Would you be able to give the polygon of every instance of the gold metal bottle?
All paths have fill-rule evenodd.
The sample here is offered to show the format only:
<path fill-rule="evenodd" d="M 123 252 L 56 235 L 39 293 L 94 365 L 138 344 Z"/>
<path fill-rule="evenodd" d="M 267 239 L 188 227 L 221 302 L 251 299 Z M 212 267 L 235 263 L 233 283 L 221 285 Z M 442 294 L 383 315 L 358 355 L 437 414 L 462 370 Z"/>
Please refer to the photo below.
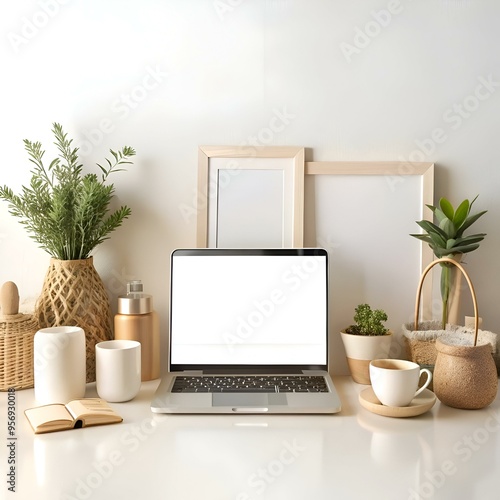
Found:
<path fill-rule="evenodd" d="M 143 283 L 139 280 L 135 280 L 127 283 L 127 294 L 118 297 L 118 312 L 114 318 L 114 329 L 115 339 L 126 340 L 135 340 L 141 342 L 141 380 L 146 381 L 156 379 L 160 377 L 160 343 L 159 320 L 157 313 L 153 309 L 153 299 L 151 295 L 143 293 Z"/>

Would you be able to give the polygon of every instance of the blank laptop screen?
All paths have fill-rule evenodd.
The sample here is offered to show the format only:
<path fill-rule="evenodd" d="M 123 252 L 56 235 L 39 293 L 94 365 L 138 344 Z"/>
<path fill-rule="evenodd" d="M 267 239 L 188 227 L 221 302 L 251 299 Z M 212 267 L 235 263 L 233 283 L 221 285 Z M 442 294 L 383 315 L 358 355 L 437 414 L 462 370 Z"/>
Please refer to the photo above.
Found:
<path fill-rule="evenodd" d="M 175 365 L 310 365 L 327 366 L 327 285 L 328 279 L 326 251 L 317 249 L 299 250 L 229 250 L 207 249 L 203 250 L 177 250 L 172 254 L 171 281 L 171 311 L 170 364 Z"/>

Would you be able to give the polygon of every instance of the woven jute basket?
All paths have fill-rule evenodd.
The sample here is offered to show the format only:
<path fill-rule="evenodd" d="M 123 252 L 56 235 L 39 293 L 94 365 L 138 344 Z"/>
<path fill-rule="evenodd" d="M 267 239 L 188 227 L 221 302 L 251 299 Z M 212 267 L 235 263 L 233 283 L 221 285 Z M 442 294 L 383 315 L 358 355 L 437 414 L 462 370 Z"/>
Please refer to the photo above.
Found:
<path fill-rule="evenodd" d="M 463 409 L 481 409 L 492 403 L 496 397 L 498 385 L 497 373 L 492 354 L 492 346 L 490 342 L 480 343 L 478 332 L 479 318 L 477 300 L 473 284 L 464 268 L 459 264 L 450 259 L 446 260 L 457 267 L 465 278 L 471 293 L 474 309 L 474 331 L 472 335 L 462 334 L 462 338 L 452 334 L 443 335 L 435 342 L 438 353 L 434 373 L 434 392 L 441 402 L 451 407 Z M 446 261 L 443 257 L 440 261 Z"/>
<path fill-rule="evenodd" d="M 5 391 L 11 388 L 18 389 L 16 390 L 31 388 L 34 386 L 33 354 L 33 342 L 34 336 L 38 328 L 38 323 L 32 315 L 20 314 L 15 315 L 0 316 L 0 390 Z"/>
<path fill-rule="evenodd" d="M 86 376 L 87 382 L 95 382 L 95 344 L 99 342 L 112 339 L 112 319 L 109 299 L 101 279 L 94 266 L 92 257 L 81 260 L 60 260 L 52 258 L 44 282 L 42 291 L 35 308 L 35 315 L 41 328 L 56 326 L 79 326 L 84 330 L 86 339 Z"/>
<path fill-rule="evenodd" d="M 2 313 L 0 317 L 0 390 L 5 391 L 12 389 L 20 390 L 34 387 L 34 370 L 33 366 L 34 356 L 33 348 L 34 336 L 38 328 L 38 323 L 32 315 L 18 313 L 18 294 L 13 310 L 7 309 L 6 302 L 13 303 L 9 300 L 4 302 L 4 292 L 17 293 L 17 286 L 11 282 L 7 282 L 2 287 Z"/>
<path fill-rule="evenodd" d="M 471 328 L 447 323 L 445 329 L 442 329 L 442 323 L 438 320 L 436 320 L 418 322 L 416 331 L 414 322 L 404 324 L 402 327 L 409 359 L 423 366 L 432 367 L 435 365 L 437 355 L 436 340 L 444 335 L 451 334 L 463 339 L 472 338 L 475 331 Z M 478 330 L 477 339 L 480 344 L 486 343 L 490 344 L 494 360 L 497 356 L 497 335 L 490 331 L 482 330 Z"/>
<path fill-rule="evenodd" d="M 426 275 L 433 266 L 442 261 L 437 259 L 431 263 L 421 277 L 417 292 L 415 307 L 415 318 L 414 322 L 406 323 L 402 325 L 402 330 L 406 345 L 408 357 L 413 361 L 432 370 L 435 364 L 437 356 L 436 340 L 442 336 L 450 334 L 464 342 L 475 338 L 479 344 L 491 344 L 492 355 L 496 356 L 497 346 L 497 335 L 493 332 L 484 330 L 474 329 L 448 323 L 443 330 L 442 321 L 436 320 L 419 321 L 419 311 L 423 281 Z M 453 260 L 450 264 L 457 266 L 466 275 L 462 274 L 467 280 L 469 278 L 462 266 L 456 260 L 445 258 L 444 262 Z"/>

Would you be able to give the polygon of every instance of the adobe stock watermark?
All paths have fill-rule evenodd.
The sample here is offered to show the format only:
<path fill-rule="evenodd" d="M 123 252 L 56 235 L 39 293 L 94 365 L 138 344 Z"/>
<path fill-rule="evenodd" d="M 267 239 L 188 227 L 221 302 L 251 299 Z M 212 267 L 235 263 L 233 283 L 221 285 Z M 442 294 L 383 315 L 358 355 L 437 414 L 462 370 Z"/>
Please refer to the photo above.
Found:
<path fill-rule="evenodd" d="M 243 0 L 213 0 L 213 6 L 220 20 L 224 22 L 224 18 L 227 14 L 231 13 L 239 6 L 245 1 Z"/>
<path fill-rule="evenodd" d="M 237 159 L 229 160 L 225 170 L 219 170 L 219 176 L 218 181 L 209 178 L 208 185 L 201 188 L 195 188 L 193 196 L 190 203 L 182 203 L 177 206 L 185 222 L 188 223 L 197 215 L 199 211 L 207 208 L 209 200 L 213 198 L 219 190 L 227 188 L 234 176 L 238 175 L 240 166 Z M 283 132 L 286 128 L 296 117 L 296 115 L 289 113 L 285 106 L 281 109 L 272 109 L 273 114 L 269 120 L 267 126 L 262 128 L 254 135 L 249 136 L 239 146 L 246 148 L 247 157 L 251 158 L 257 156 L 254 147 L 270 145 L 274 140 L 277 134 Z"/>
<path fill-rule="evenodd" d="M 199 211 L 207 208 L 209 199 L 214 198 L 219 191 L 223 190 L 229 186 L 233 177 L 237 176 L 240 172 L 240 163 L 234 159 L 230 159 L 226 164 L 226 169 L 219 169 L 217 179 L 209 177 L 207 186 L 202 190 L 195 188 L 193 197 L 190 204 L 182 203 L 177 206 L 185 222 L 189 223 L 191 219 L 197 215 Z"/>
<path fill-rule="evenodd" d="M 448 140 L 452 132 L 456 131 L 480 109 L 481 105 L 492 97 L 500 86 L 500 81 L 495 80 L 494 76 L 491 74 L 486 77 L 482 76 L 477 77 L 477 84 L 472 91 L 468 94 L 460 101 L 454 103 L 445 110 L 442 114 L 442 119 L 443 125 L 436 127 L 424 139 L 414 139 L 416 147 L 406 158 L 402 156 L 397 158 L 402 162 L 400 166 L 401 175 L 387 175 L 386 179 L 391 191 L 395 190 L 397 185 L 404 181 L 404 175 L 415 173 L 416 169 L 415 163 L 427 161 L 436 151 L 438 147 Z"/>
<path fill-rule="evenodd" d="M 459 461 L 451 458 L 444 460 L 436 470 L 432 471 L 426 471 L 424 474 L 425 480 L 422 480 L 417 487 L 409 489 L 409 493 L 408 500 L 425 500 L 433 498 L 437 491 L 444 487 L 448 480 L 460 471 L 460 465 L 466 463 L 471 460 L 475 453 L 481 449 L 491 438 L 492 434 L 498 433 L 500 429 L 500 410 L 489 410 L 486 418 L 482 426 L 477 427 L 472 433 L 466 434 L 459 440 L 454 443 L 452 447 L 453 456 L 459 458 Z"/>
<path fill-rule="evenodd" d="M 273 484 L 283 475 L 287 468 L 291 465 L 306 451 L 306 447 L 293 439 L 291 442 L 287 440 L 282 442 L 282 448 L 275 459 L 271 460 L 264 466 L 259 468 L 249 476 L 247 481 L 248 489 L 238 494 L 235 500 L 248 500 L 254 496 L 254 493 L 261 496 L 269 486 Z"/>
<path fill-rule="evenodd" d="M 139 424 L 134 424 L 120 436 L 120 442 L 121 448 L 110 451 L 104 459 L 91 462 L 91 471 L 78 478 L 75 481 L 74 492 L 72 495 L 66 494 L 61 497 L 62 500 L 87 500 L 91 498 L 96 490 L 98 490 L 104 482 L 110 480 L 116 469 L 120 468 L 127 460 L 128 455 L 138 450 L 143 442 L 147 441 L 156 430 L 157 426 L 156 422 L 151 418 L 146 418 Z"/>
<path fill-rule="evenodd" d="M 242 146 L 257 146 L 255 147 L 271 144 L 274 140 L 275 134 L 283 132 L 288 125 L 296 118 L 296 115 L 288 112 L 285 106 L 281 109 L 272 109 L 273 115 L 269 120 L 268 126 L 260 129 L 255 135 L 247 137 L 246 141 L 240 144 Z"/>
<path fill-rule="evenodd" d="M 79 152 L 80 156 L 86 156 L 90 154 L 94 148 L 102 143 L 105 136 L 113 133 L 116 129 L 118 123 L 128 118 L 131 113 L 140 106 L 141 103 L 145 101 L 152 91 L 156 90 L 166 79 L 168 73 L 157 64 L 155 67 L 147 66 L 143 75 L 139 77 L 139 81 L 126 92 L 122 92 L 109 106 L 110 113 L 99 120 L 96 127 L 83 130 L 84 139 L 78 142 Z"/>
<path fill-rule="evenodd" d="M 124 293 L 128 282 L 136 279 L 135 275 L 128 274 L 124 266 L 120 271 L 112 269 L 110 277 L 106 279 L 105 286 L 108 293 L 113 295 L 121 293 Z"/>
<path fill-rule="evenodd" d="M 56 17 L 60 11 L 60 7 L 68 4 L 70 0 L 39 0 L 37 3 L 39 7 L 31 16 L 27 17 L 25 16 L 21 18 L 21 25 L 18 32 L 9 32 L 7 37 L 14 52 L 16 54 L 33 39 L 45 28 L 49 25 L 50 21 Z"/>
<path fill-rule="evenodd" d="M 285 306 L 288 298 L 299 290 L 305 281 L 309 279 L 311 275 L 317 272 L 323 261 L 322 256 L 312 256 L 305 258 L 300 264 L 293 264 L 291 268 L 282 273 L 276 287 L 266 297 L 253 300 L 253 307 L 247 314 L 236 316 L 234 328 L 230 331 L 222 332 L 222 339 L 224 343 L 232 353 L 234 350 L 235 346 L 243 344 L 250 338 L 257 333 L 274 314 L 280 308 Z"/>
<path fill-rule="evenodd" d="M 341 248 L 341 244 L 331 235 L 329 234 L 325 236 L 319 235 L 316 240 L 317 242 L 317 246 L 324 249 L 328 251 L 329 255 L 330 254 L 336 250 L 336 249 Z"/>
<path fill-rule="evenodd" d="M 372 41 L 376 38 L 392 23 L 393 17 L 398 15 L 403 12 L 404 8 L 399 0 L 390 0 L 385 9 L 371 12 L 371 19 L 365 23 L 363 27 L 356 26 L 354 30 L 354 35 L 352 43 L 342 42 L 340 48 L 347 62 L 351 63 L 354 56 L 359 54 L 372 43 Z"/>
<path fill-rule="evenodd" d="M 58 357 L 62 351 L 66 350 L 69 345 L 70 339 L 70 335 L 52 335 L 49 342 L 41 344 L 42 349 L 35 349 L 34 356 L 34 367 L 35 371 L 40 370 L 44 370 L 50 363 L 50 362 Z"/>

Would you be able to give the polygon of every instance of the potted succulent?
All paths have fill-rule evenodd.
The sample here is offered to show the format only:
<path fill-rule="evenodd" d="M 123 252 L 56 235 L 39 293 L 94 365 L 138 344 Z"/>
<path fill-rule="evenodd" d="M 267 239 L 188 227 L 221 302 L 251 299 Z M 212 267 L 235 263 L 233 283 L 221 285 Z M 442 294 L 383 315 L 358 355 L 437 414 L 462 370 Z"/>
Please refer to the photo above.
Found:
<path fill-rule="evenodd" d="M 129 163 L 135 152 L 132 147 L 124 147 L 119 151 L 110 150 L 115 161 L 106 160 L 105 166 L 99 165 L 101 177 L 93 173 L 83 174 L 83 168 L 78 159 L 78 148 L 74 147 L 60 124 L 54 122 L 52 131 L 59 154 L 48 166 L 44 166 L 43 157 L 45 152 L 39 142 L 24 141 L 25 148 L 34 167 L 29 186 L 24 186 L 19 196 L 6 186 L 0 187 L 0 198 L 9 203 L 9 212 L 20 220 L 30 235 L 52 258 L 45 278 L 42 291 L 35 308 L 35 316 L 41 327 L 62 326 L 80 326 L 86 332 L 87 356 L 87 382 L 95 380 L 95 364 L 94 349 L 95 343 L 112 338 L 111 314 L 108 295 L 100 278 L 94 267 L 91 253 L 95 247 L 108 238 L 110 233 L 120 226 L 131 213 L 130 207 L 123 206 L 110 214 L 109 206 L 115 190 L 113 184 L 107 184 L 108 177 L 111 173 L 123 170 L 122 165 Z"/>
<path fill-rule="evenodd" d="M 369 367 L 369 363 L 374 359 L 383 359 L 388 357 L 392 338 L 392 332 L 387 328 L 384 325 L 388 318 L 386 313 L 382 310 L 378 309 L 374 310 L 367 304 L 360 304 L 355 309 L 355 313 L 354 318 L 355 324 L 351 325 L 341 332 L 341 335 L 345 350 L 348 364 L 353 380 L 358 383 L 363 384 L 370 384 Z"/>
<path fill-rule="evenodd" d="M 439 202 L 439 206 L 426 205 L 435 215 L 437 224 L 426 220 L 417 221 L 417 224 L 426 232 L 421 234 L 410 234 L 414 237 L 428 243 L 437 258 L 448 257 L 460 261 L 463 255 L 476 250 L 486 234 L 481 233 L 465 236 L 464 232 L 487 211 L 483 211 L 470 215 L 473 204 L 477 198 L 477 195 L 470 203 L 468 199 L 463 200 L 455 210 L 450 201 L 443 197 Z M 454 266 L 447 263 L 441 263 L 442 328 L 444 329 L 448 322 L 458 322 L 458 295 L 460 288 Z M 456 312 L 451 320 L 450 311 L 450 305 L 454 305 Z"/>

